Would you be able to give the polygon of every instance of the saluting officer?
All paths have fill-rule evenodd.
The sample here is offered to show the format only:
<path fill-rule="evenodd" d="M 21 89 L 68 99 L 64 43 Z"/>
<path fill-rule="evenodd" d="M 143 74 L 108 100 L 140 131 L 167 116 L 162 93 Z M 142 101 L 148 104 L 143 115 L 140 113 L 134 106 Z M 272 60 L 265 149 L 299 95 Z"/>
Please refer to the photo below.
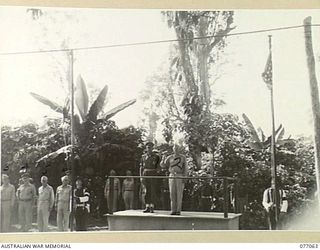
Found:
<path fill-rule="evenodd" d="M 87 229 L 86 223 L 89 205 L 89 200 L 90 194 L 87 190 L 87 189 L 83 187 L 83 183 L 81 179 L 76 180 L 76 189 L 74 189 L 75 209 L 75 211 L 76 231 L 86 231 Z"/>
<path fill-rule="evenodd" d="M 39 187 L 38 192 L 39 194 L 37 208 L 37 221 L 39 232 L 44 232 L 48 231 L 48 224 L 50 213 L 53 207 L 54 203 L 54 193 L 53 189 L 48 183 L 48 179 L 45 175 L 41 177 L 41 182 L 42 186 Z"/>
<path fill-rule="evenodd" d="M 32 207 L 35 201 L 36 197 L 36 190 L 34 185 L 30 183 L 30 174 L 26 173 L 22 175 L 22 185 L 19 186 L 16 193 L 18 201 L 19 221 L 20 226 L 21 224 L 21 231 L 27 231 L 31 229 L 33 213 L 32 215 Z"/>
<path fill-rule="evenodd" d="M 57 213 L 57 220 L 58 230 L 61 231 L 68 231 L 69 225 L 69 220 L 71 204 L 72 194 L 72 187 L 69 183 L 69 177 L 64 175 L 61 179 L 62 183 L 63 184 L 58 187 L 57 186 L 56 195 L 56 200 L 55 204 Z"/>
<path fill-rule="evenodd" d="M 186 157 L 178 152 L 178 146 L 175 144 L 173 147 L 173 154 L 167 157 L 163 163 L 164 167 L 168 169 L 170 174 L 169 173 L 169 177 L 185 177 L 187 174 L 187 170 Z M 169 179 L 169 185 L 171 204 L 171 215 L 179 215 L 181 214 L 182 204 L 183 193 L 185 180 L 184 179 L 176 178 L 171 178 L 173 179 Z"/>
<path fill-rule="evenodd" d="M 0 188 L 1 192 L 1 232 L 8 232 L 9 230 L 11 219 L 11 212 L 12 212 L 15 200 L 15 187 L 11 184 L 9 182 L 9 176 L 3 173 L 2 178 L 2 184 Z"/>
<path fill-rule="evenodd" d="M 160 169 L 160 156 L 154 152 L 153 151 L 154 144 L 151 142 L 147 142 L 146 145 L 147 152 L 142 156 L 142 161 L 140 167 L 140 176 L 153 176 L 157 175 Z M 154 206 L 156 199 L 156 190 L 157 180 L 149 178 L 142 178 L 142 181 L 145 186 L 146 190 L 145 200 L 146 206 L 145 210 L 142 212 L 146 213 L 148 212 L 153 213 L 154 211 Z"/>

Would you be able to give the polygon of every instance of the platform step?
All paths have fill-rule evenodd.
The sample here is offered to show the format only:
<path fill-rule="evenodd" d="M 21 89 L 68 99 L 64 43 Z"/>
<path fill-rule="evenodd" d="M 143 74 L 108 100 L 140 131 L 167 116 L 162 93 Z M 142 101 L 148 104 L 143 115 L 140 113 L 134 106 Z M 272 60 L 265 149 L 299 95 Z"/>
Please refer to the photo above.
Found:
<path fill-rule="evenodd" d="M 184 211 L 179 215 L 170 215 L 171 211 L 156 210 L 155 213 L 144 213 L 140 210 L 128 210 L 124 211 L 120 211 L 107 216 L 108 220 L 109 230 L 114 231 L 141 230 L 239 230 L 239 220 L 240 214 L 229 213 L 228 218 L 224 218 L 224 214 L 215 212 L 198 212 Z"/>

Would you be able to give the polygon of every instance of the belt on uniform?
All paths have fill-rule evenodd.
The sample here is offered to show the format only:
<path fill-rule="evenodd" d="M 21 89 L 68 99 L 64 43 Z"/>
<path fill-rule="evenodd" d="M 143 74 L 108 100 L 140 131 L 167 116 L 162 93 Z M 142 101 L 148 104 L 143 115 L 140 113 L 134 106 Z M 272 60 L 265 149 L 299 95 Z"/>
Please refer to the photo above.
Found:
<path fill-rule="evenodd" d="M 28 202 L 28 201 L 32 201 L 32 199 L 19 199 L 19 201 Z"/>
<path fill-rule="evenodd" d="M 76 207 L 85 207 L 85 204 L 76 204 Z"/>
<path fill-rule="evenodd" d="M 210 198 L 211 200 L 212 196 L 203 196 L 200 198 L 205 198 L 209 199 Z"/>

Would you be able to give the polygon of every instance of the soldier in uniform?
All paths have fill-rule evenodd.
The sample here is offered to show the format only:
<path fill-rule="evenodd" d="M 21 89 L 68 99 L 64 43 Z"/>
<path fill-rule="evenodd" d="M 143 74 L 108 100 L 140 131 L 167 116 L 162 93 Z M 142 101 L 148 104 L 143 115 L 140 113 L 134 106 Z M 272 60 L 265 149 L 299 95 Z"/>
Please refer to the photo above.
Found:
<path fill-rule="evenodd" d="M 71 206 L 72 192 L 72 187 L 69 183 L 69 177 L 64 175 L 61 179 L 62 183 L 63 184 L 58 187 L 57 186 L 56 195 L 56 199 L 55 203 L 57 214 L 57 220 L 58 230 L 61 231 L 68 231 L 69 223 L 70 210 Z"/>
<path fill-rule="evenodd" d="M 109 212 L 116 212 L 118 209 L 118 201 L 120 197 L 121 192 L 120 181 L 118 178 L 113 178 L 114 185 L 113 186 L 113 198 L 111 201 L 110 190 L 110 178 L 108 178 L 105 185 L 104 192 L 105 197 L 107 200 L 108 208 Z M 115 170 L 111 170 L 110 172 L 110 176 L 116 176 L 116 174 Z M 112 208 L 111 210 L 111 206 L 112 204 Z"/>
<path fill-rule="evenodd" d="M 129 210 L 133 209 L 134 197 L 134 180 L 132 177 L 128 177 L 123 181 L 122 190 L 122 194 L 125 205 L 125 209 L 128 210 Z M 127 176 L 132 176 L 132 172 L 129 170 L 127 170 L 126 173 Z"/>
<path fill-rule="evenodd" d="M 153 176 L 157 175 L 160 170 L 160 156 L 154 152 L 153 151 L 154 144 L 151 142 L 147 142 L 146 145 L 147 152 L 142 156 L 142 161 L 140 167 L 140 176 Z M 154 206 L 156 199 L 156 190 L 157 180 L 149 178 L 148 178 L 143 179 L 142 177 L 142 181 L 146 189 L 146 194 L 145 198 L 146 208 L 142 211 L 145 213 L 149 212 L 152 213 L 154 212 Z"/>
<path fill-rule="evenodd" d="M 3 183 L 0 188 L 1 192 L 1 197 L 0 195 L 1 201 L 1 232 L 8 232 L 10 227 L 11 217 L 11 213 L 13 209 L 15 200 L 15 187 L 11 184 L 9 182 L 9 176 L 3 173 L 2 177 L 2 181 Z"/>
<path fill-rule="evenodd" d="M 23 184 L 18 187 L 16 194 L 18 202 L 19 222 L 21 226 L 21 231 L 27 231 L 31 229 L 33 213 L 32 212 L 32 208 L 36 198 L 36 190 L 34 185 L 30 183 L 30 176 L 27 172 L 26 173 L 22 175 L 22 178 Z"/>
<path fill-rule="evenodd" d="M 37 213 L 37 221 L 39 232 L 47 232 L 48 230 L 48 224 L 50 213 L 54 205 L 54 193 L 53 188 L 49 185 L 48 184 L 48 179 L 45 175 L 41 177 L 41 182 L 42 186 L 40 186 L 38 190 L 39 198 L 38 196 Z"/>
<path fill-rule="evenodd" d="M 268 225 L 270 230 L 282 229 L 284 223 L 285 216 L 287 212 L 288 206 L 287 196 L 285 190 L 283 190 L 279 179 L 277 182 L 279 185 L 278 194 L 275 194 L 275 190 L 271 187 L 268 188 L 264 191 L 262 205 L 264 206 L 266 213 Z M 276 212 L 275 195 L 277 195 L 280 207 L 277 208 L 278 219 L 277 217 L 276 219 Z"/>
<path fill-rule="evenodd" d="M 76 187 L 74 190 L 74 197 L 75 211 L 76 231 L 86 231 L 87 229 L 87 224 L 86 226 L 87 221 L 88 209 L 89 199 L 90 195 L 86 188 L 83 187 L 83 183 L 81 179 L 76 180 Z"/>
<path fill-rule="evenodd" d="M 199 207 L 201 212 L 210 212 L 214 207 L 214 191 L 211 180 L 209 179 L 200 179 L 199 199 Z M 200 174 L 200 177 L 212 177 L 209 175 L 205 172 L 204 172 Z"/>
<path fill-rule="evenodd" d="M 173 147 L 173 154 L 168 156 L 163 162 L 163 166 L 169 170 L 169 177 L 185 177 L 187 174 L 187 170 L 186 157 L 178 152 L 178 146 L 175 144 Z M 177 178 L 178 179 L 169 179 L 169 185 L 171 204 L 171 215 L 179 215 L 181 214 L 182 204 L 183 193 L 185 180 Z"/>

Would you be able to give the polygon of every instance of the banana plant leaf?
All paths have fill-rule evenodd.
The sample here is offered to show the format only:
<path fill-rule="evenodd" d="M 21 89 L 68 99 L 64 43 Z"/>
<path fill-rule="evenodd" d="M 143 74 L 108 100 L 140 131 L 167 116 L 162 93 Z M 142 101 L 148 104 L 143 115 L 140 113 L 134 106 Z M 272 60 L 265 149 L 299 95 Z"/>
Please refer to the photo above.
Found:
<path fill-rule="evenodd" d="M 62 154 L 66 154 L 70 152 L 72 146 L 70 145 L 66 145 L 68 146 L 65 146 L 61 148 L 54 152 L 48 154 L 44 156 L 43 157 L 36 161 L 36 168 L 39 164 L 40 163 L 44 161 L 53 160 Z"/>
<path fill-rule="evenodd" d="M 76 133 L 79 133 L 81 130 L 81 125 L 79 116 L 77 114 L 73 116 L 75 117 L 73 119 L 74 123 L 74 128 Z"/>
<path fill-rule="evenodd" d="M 285 130 L 283 127 L 280 132 L 279 133 L 279 134 L 276 139 L 276 142 L 278 142 L 282 140 L 284 136 Z"/>
<path fill-rule="evenodd" d="M 63 116 L 64 120 L 69 119 L 70 117 L 69 110 L 70 112 L 70 99 L 67 97 L 65 101 L 65 103 L 63 109 Z"/>
<path fill-rule="evenodd" d="M 266 148 L 267 147 L 271 145 L 271 138 L 273 137 L 269 136 L 266 141 L 263 142 L 263 144 Z M 275 132 L 275 136 L 277 136 L 277 135 L 282 129 L 282 124 L 280 124 L 280 125 Z"/>
<path fill-rule="evenodd" d="M 75 102 L 79 111 L 81 117 L 83 122 L 86 118 L 86 117 L 88 110 L 89 99 L 85 83 L 81 76 L 79 75 L 77 79 L 75 91 Z"/>
<path fill-rule="evenodd" d="M 121 111 L 128 107 L 132 105 L 136 102 L 136 99 L 133 99 L 131 100 L 121 104 L 114 108 L 110 110 L 106 113 L 105 119 L 107 120 L 109 119 Z"/>
<path fill-rule="evenodd" d="M 119 151 L 128 152 L 133 152 L 132 148 L 129 147 L 124 145 L 118 144 L 109 143 L 105 143 L 99 146 L 94 145 L 90 146 L 87 147 L 83 154 L 83 156 L 87 156 L 93 154 L 93 155 L 97 153 L 99 151 L 103 150 L 116 151 L 121 152 Z"/>
<path fill-rule="evenodd" d="M 249 129 L 249 133 L 250 133 L 254 142 L 262 143 L 261 142 L 261 141 L 256 130 L 253 125 L 250 119 L 243 113 L 242 116 L 245 122 L 248 129 Z"/>
<path fill-rule="evenodd" d="M 289 138 L 285 139 L 283 139 L 278 141 L 277 144 L 280 146 L 284 146 L 282 145 L 290 144 L 288 145 L 293 144 L 294 146 L 294 140 Z"/>
<path fill-rule="evenodd" d="M 91 121 L 96 121 L 97 119 L 98 114 L 101 112 L 104 106 L 106 98 L 106 96 L 108 92 L 108 87 L 106 84 L 103 89 L 101 91 L 97 98 L 90 108 L 87 118 Z"/>
<path fill-rule="evenodd" d="M 261 151 L 263 148 L 263 147 L 262 143 L 256 142 L 252 142 L 248 141 L 246 142 L 250 148 L 257 151 Z"/>
<path fill-rule="evenodd" d="M 262 129 L 260 127 L 256 130 L 259 132 L 260 132 L 261 136 L 261 140 L 263 143 L 266 139 L 266 137 Z"/>
<path fill-rule="evenodd" d="M 60 105 L 52 101 L 45 97 L 39 95 L 35 93 L 31 92 L 30 95 L 34 97 L 35 99 L 44 104 L 48 106 L 55 111 L 59 113 L 63 113 L 63 107 Z"/>

